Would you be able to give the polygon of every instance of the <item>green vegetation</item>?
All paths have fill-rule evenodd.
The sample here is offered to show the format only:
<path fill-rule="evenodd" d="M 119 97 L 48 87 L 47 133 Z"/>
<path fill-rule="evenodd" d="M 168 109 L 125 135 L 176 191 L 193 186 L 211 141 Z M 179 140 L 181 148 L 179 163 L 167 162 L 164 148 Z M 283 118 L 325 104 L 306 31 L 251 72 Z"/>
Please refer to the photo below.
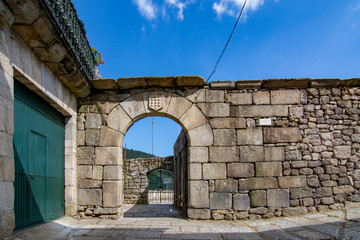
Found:
<path fill-rule="evenodd" d="M 144 158 L 149 158 L 153 157 L 152 154 L 146 153 L 141 151 L 130 149 L 126 149 L 126 157 L 127 159 Z M 125 153 L 125 149 L 123 149 L 123 153 Z M 154 157 L 156 157 L 155 155 Z"/>

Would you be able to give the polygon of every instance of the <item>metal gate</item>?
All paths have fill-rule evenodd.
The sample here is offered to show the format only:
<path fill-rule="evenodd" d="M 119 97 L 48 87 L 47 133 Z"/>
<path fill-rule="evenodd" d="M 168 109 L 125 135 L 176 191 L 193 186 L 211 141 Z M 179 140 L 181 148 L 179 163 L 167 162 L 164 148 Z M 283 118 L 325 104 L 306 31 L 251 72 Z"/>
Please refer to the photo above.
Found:
<path fill-rule="evenodd" d="M 22 228 L 30 225 L 45 221 L 49 221 L 64 215 L 64 142 L 65 136 L 64 121 L 64 117 L 43 100 L 15 80 L 14 87 L 15 96 L 14 105 L 15 114 L 14 133 L 13 141 L 15 161 L 15 201 L 14 205 L 15 213 L 16 229 Z"/>
<path fill-rule="evenodd" d="M 173 204 L 174 202 L 174 184 L 173 173 L 167 170 L 163 169 L 158 169 L 153 171 L 148 174 L 148 182 L 149 180 L 148 189 L 148 203 L 151 204 Z"/>

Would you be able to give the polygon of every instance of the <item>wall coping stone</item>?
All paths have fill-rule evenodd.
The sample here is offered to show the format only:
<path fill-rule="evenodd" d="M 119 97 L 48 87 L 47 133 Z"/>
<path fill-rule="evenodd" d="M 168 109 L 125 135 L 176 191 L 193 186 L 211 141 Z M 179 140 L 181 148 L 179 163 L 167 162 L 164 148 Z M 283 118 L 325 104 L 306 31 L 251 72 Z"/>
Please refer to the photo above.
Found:
<path fill-rule="evenodd" d="M 304 78 L 282 79 L 247 80 L 231 81 L 214 81 L 207 84 L 205 79 L 199 76 L 168 76 L 164 77 L 148 76 L 141 77 L 126 77 L 117 79 L 117 87 L 114 79 L 106 78 L 92 80 L 92 83 L 95 89 L 100 90 L 128 90 L 138 88 L 158 87 L 162 88 L 197 87 L 201 87 L 210 86 L 211 89 L 218 90 L 265 89 L 273 90 L 274 89 L 297 89 L 318 88 L 349 87 L 360 86 L 360 78 L 340 79 L 335 78 L 333 79 L 316 79 Z"/>

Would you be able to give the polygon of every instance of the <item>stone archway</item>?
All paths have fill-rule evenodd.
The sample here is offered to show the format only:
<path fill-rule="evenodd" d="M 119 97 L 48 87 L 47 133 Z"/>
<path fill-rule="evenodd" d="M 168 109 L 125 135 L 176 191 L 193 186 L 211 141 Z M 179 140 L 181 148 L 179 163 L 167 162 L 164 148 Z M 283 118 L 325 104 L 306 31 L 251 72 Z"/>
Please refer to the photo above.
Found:
<path fill-rule="evenodd" d="M 179 124 L 182 128 L 188 140 L 188 158 L 190 163 L 195 158 L 194 162 L 208 162 L 208 156 L 207 147 L 213 146 L 213 134 L 212 129 L 205 116 L 195 103 L 175 93 L 160 91 L 149 91 L 131 96 L 123 100 L 112 109 L 106 117 L 105 121 L 106 125 L 101 128 L 99 145 L 102 147 L 96 149 L 95 154 L 104 166 L 104 175 L 102 183 L 103 205 L 105 213 L 107 208 L 120 208 L 123 201 L 123 178 L 122 174 L 123 166 L 122 149 L 123 139 L 126 133 L 135 122 L 143 118 L 150 116 L 158 116 L 170 118 Z M 188 201 L 190 208 L 209 208 L 209 198 L 204 196 L 209 196 L 208 184 L 203 181 L 192 181 L 188 179 L 189 186 Z"/>

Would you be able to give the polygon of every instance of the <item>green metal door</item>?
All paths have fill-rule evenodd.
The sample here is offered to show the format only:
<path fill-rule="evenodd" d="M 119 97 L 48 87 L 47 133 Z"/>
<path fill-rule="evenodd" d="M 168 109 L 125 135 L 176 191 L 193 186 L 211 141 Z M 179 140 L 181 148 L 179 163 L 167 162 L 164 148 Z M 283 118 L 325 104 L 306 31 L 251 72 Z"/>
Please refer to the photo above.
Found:
<path fill-rule="evenodd" d="M 151 204 L 173 204 L 174 198 L 174 188 L 173 173 L 167 170 L 163 169 L 158 169 L 153 171 L 148 174 L 148 188 L 147 192 L 148 196 L 148 203 Z"/>
<path fill-rule="evenodd" d="M 14 117 L 15 121 L 14 126 L 14 137 L 13 141 L 15 161 L 15 207 L 16 229 L 57 218 L 64 215 L 64 136 L 65 132 L 64 123 L 64 117 L 54 109 L 46 102 L 15 80 L 14 87 L 15 98 L 14 103 Z"/>

